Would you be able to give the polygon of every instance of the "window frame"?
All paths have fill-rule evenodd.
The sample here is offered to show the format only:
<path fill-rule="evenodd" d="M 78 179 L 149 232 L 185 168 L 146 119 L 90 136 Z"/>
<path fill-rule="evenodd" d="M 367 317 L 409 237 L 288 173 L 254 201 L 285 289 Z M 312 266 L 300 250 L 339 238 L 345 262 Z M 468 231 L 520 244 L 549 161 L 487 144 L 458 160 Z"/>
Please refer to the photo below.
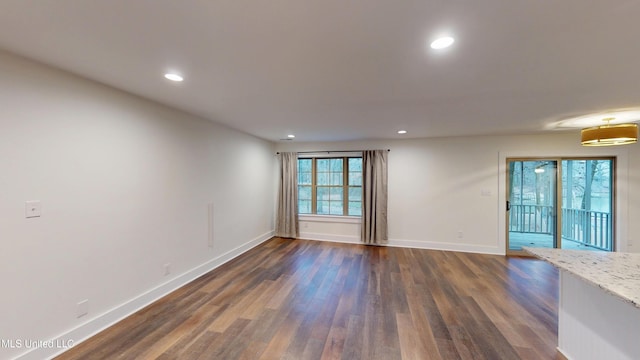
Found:
<path fill-rule="evenodd" d="M 297 161 L 304 160 L 311 160 L 311 184 L 301 184 L 298 176 L 297 190 L 299 191 L 301 186 L 309 186 L 311 190 L 310 208 L 311 212 L 301 212 L 299 206 L 298 213 L 299 216 L 321 217 L 360 218 L 362 215 L 362 209 L 359 215 L 349 215 L 349 206 L 350 202 L 358 202 L 350 199 L 350 190 L 354 188 L 360 188 L 361 195 L 359 201 L 362 205 L 362 190 L 363 186 L 361 180 L 360 185 L 349 185 L 349 178 L 350 173 L 349 162 L 350 159 L 360 159 L 362 162 L 362 155 L 358 154 L 352 154 L 341 156 L 317 156 L 299 157 Z M 342 188 L 342 214 L 326 214 L 318 213 L 318 201 L 317 196 L 319 187 L 330 188 Z M 338 159 L 342 161 L 342 185 L 318 185 L 318 160 L 329 160 L 332 159 Z"/>

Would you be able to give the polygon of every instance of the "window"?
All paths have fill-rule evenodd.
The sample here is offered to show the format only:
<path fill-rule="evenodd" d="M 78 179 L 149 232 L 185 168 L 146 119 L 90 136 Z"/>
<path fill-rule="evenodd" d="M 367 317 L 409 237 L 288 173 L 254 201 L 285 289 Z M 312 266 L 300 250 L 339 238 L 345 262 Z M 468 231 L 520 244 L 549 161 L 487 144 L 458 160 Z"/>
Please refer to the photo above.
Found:
<path fill-rule="evenodd" d="M 362 212 L 362 157 L 341 157 L 339 158 L 304 158 L 298 159 L 298 188 L 299 214 L 306 214 L 361 216 Z"/>

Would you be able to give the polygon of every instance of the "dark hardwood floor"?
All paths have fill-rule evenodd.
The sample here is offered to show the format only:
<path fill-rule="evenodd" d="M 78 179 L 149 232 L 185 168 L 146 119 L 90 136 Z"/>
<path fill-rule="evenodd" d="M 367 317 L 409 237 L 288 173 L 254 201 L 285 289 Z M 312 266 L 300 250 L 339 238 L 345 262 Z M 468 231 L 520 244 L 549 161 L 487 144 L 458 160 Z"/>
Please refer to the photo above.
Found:
<path fill-rule="evenodd" d="M 57 359 L 420 359 L 555 359 L 557 342 L 557 307 L 558 273 L 552 266 L 535 259 L 400 248 L 367 246 L 274 238 L 163 298 L 61 355 Z"/>

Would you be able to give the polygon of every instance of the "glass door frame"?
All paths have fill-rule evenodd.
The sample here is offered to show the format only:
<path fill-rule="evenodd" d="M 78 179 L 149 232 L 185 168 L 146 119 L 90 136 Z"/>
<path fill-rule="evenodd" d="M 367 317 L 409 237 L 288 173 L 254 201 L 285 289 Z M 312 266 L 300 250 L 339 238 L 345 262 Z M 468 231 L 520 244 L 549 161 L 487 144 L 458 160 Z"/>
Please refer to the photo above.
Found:
<path fill-rule="evenodd" d="M 555 220 L 554 227 L 555 231 L 554 236 L 554 242 L 559 249 L 561 246 L 561 234 L 559 225 L 562 224 L 561 220 L 562 212 L 557 210 L 562 208 L 562 188 L 561 184 L 562 176 L 561 169 L 562 171 L 561 161 L 564 159 L 560 157 L 506 157 L 506 200 L 505 205 L 506 209 L 505 214 L 505 254 L 508 256 L 531 256 L 531 255 L 522 250 L 511 250 L 509 244 L 510 213 L 509 206 L 511 188 L 510 177 L 510 163 L 514 162 L 537 161 L 551 161 L 556 162 L 555 183 L 555 199 L 554 206 Z"/>
<path fill-rule="evenodd" d="M 562 248 L 562 216 L 563 196 L 562 171 L 563 173 L 562 161 L 567 160 L 606 160 L 611 161 L 611 209 L 612 218 L 611 231 L 612 247 L 611 251 L 615 252 L 617 248 L 617 238 L 616 234 L 617 224 L 617 156 L 563 156 L 559 157 L 549 156 L 541 157 L 506 157 L 506 178 L 505 182 L 506 186 L 506 196 L 505 207 L 510 199 L 510 190 L 509 167 L 511 162 L 524 161 L 556 161 L 557 165 L 556 173 L 555 210 L 556 214 L 555 219 L 555 243 L 557 248 Z M 508 256 L 524 256 L 531 257 L 531 255 L 521 250 L 509 250 L 509 240 L 510 212 L 508 209 L 505 213 L 505 254 Z"/>
<path fill-rule="evenodd" d="M 617 156 L 590 156 L 586 157 L 574 156 L 569 157 L 562 157 L 561 160 L 587 160 L 585 161 L 594 160 L 604 160 L 611 161 L 610 175 L 611 187 L 610 193 L 611 199 L 610 207 L 611 217 L 611 252 L 617 251 L 616 231 L 617 223 L 616 219 L 617 215 Z M 562 191 L 562 187 L 560 187 L 559 191 Z M 562 231 L 560 231 L 560 236 L 562 236 Z M 561 226 L 562 222 L 557 225 Z"/>

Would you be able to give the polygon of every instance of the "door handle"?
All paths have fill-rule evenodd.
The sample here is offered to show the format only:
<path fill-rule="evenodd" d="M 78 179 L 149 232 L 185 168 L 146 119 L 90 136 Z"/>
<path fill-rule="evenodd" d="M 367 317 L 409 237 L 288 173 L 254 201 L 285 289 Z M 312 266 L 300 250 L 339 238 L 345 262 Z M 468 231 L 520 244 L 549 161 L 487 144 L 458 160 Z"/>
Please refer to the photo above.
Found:
<path fill-rule="evenodd" d="M 511 207 L 510 201 L 506 201 L 506 211 L 510 211 Z"/>

